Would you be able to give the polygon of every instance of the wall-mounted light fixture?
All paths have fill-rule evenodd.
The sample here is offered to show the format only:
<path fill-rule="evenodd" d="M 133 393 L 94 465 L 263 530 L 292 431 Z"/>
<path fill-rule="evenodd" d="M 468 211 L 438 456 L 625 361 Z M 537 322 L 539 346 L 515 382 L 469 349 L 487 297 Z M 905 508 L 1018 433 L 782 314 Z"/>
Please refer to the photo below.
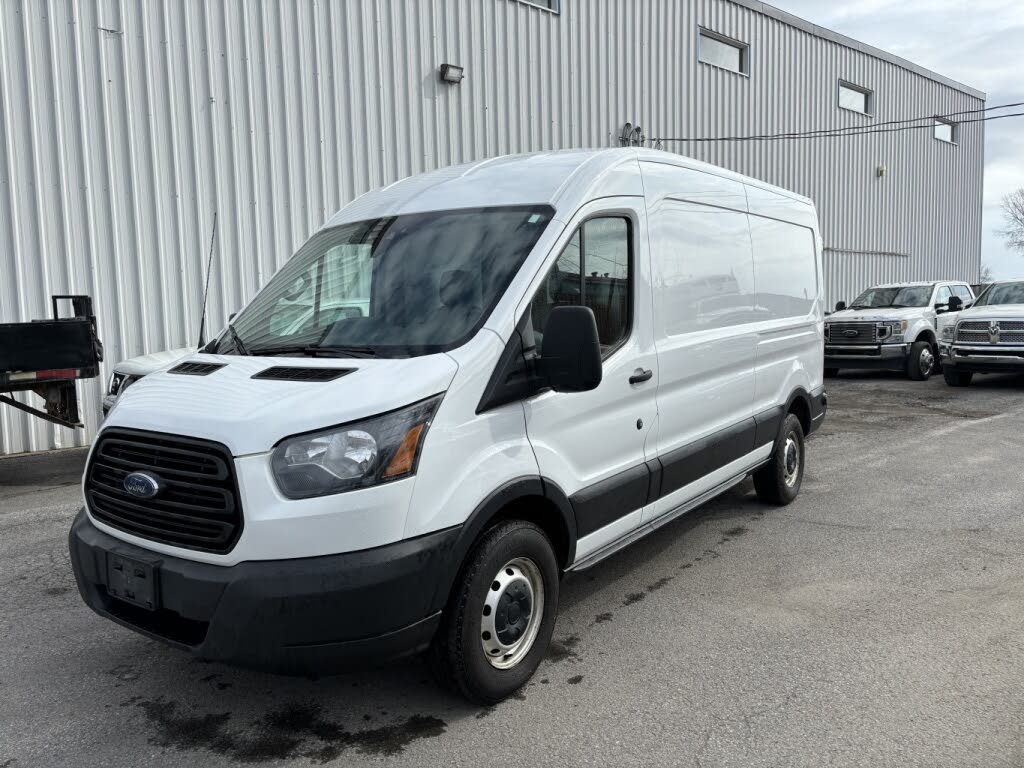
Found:
<path fill-rule="evenodd" d="M 879 178 L 885 177 L 888 173 L 888 167 L 885 165 L 879 165 L 876 170 L 876 173 Z"/>
<path fill-rule="evenodd" d="M 464 67 L 457 65 L 445 63 L 440 66 L 439 74 L 442 81 L 455 84 L 460 83 L 464 78 Z"/>

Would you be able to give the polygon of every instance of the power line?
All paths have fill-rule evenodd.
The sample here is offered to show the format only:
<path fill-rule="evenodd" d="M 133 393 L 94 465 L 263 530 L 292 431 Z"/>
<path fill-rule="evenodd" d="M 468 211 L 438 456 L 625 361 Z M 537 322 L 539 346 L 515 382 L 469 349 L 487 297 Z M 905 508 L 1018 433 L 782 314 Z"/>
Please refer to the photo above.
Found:
<path fill-rule="evenodd" d="M 1012 113 L 959 120 L 950 120 L 958 116 L 975 114 L 1024 106 L 1024 101 L 941 115 L 933 115 L 889 121 L 863 126 L 853 126 L 825 129 L 745 136 L 678 138 L 654 137 L 648 140 L 654 142 L 674 142 L 693 143 L 786 140 L 839 137 L 878 133 L 895 133 L 901 131 L 935 127 L 935 121 L 950 122 L 956 125 L 970 124 L 1008 118 L 1024 116 L 1024 112 Z M 910 125 L 921 121 L 929 121 L 921 124 Z"/>

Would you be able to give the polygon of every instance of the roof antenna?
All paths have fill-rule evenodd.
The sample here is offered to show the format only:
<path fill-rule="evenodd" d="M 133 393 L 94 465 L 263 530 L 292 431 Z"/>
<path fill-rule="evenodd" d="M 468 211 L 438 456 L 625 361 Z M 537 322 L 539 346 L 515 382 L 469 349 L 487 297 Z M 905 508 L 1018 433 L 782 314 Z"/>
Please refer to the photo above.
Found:
<path fill-rule="evenodd" d="M 205 330 L 206 308 L 210 275 L 212 268 L 213 249 L 217 223 L 217 212 L 214 210 L 210 247 L 204 288 L 201 319 L 198 342 L 199 352 L 206 345 L 204 334 Z"/>

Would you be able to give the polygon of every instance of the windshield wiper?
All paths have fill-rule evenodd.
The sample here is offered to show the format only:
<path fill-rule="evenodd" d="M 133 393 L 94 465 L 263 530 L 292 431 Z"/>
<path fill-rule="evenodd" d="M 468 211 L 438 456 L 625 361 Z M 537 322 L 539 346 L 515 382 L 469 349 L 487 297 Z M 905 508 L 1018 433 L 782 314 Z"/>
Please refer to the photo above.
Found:
<path fill-rule="evenodd" d="M 326 356 L 349 357 L 358 358 L 362 357 L 369 358 L 376 357 L 377 354 L 374 348 L 368 346 L 348 345 L 333 345 L 331 346 L 309 346 L 304 349 L 305 353 L 311 356 Z"/>
<path fill-rule="evenodd" d="M 243 355 L 250 355 L 234 327 L 232 323 L 229 322 L 227 326 L 228 331 L 234 343 L 237 350 Z"/>

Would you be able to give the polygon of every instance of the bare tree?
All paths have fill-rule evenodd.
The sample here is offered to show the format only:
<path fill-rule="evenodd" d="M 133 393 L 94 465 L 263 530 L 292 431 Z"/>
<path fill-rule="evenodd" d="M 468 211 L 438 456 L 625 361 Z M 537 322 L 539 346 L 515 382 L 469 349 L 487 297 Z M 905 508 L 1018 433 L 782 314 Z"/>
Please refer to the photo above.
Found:
<path fill-rule="evenodd" d="M 990 265 L 982 263 L 980 271 L 979 280 L 979 285 L 988 285 L 994 281 L 992 269 Z"/>
<path fill-rule="evenodd" d="M 999 233 L 1006 241 L 1010 248 L 1024 255 L 1024 187 L 1006 195 L 1003 199 L 1002 204 L 1005 226 Z"/>

